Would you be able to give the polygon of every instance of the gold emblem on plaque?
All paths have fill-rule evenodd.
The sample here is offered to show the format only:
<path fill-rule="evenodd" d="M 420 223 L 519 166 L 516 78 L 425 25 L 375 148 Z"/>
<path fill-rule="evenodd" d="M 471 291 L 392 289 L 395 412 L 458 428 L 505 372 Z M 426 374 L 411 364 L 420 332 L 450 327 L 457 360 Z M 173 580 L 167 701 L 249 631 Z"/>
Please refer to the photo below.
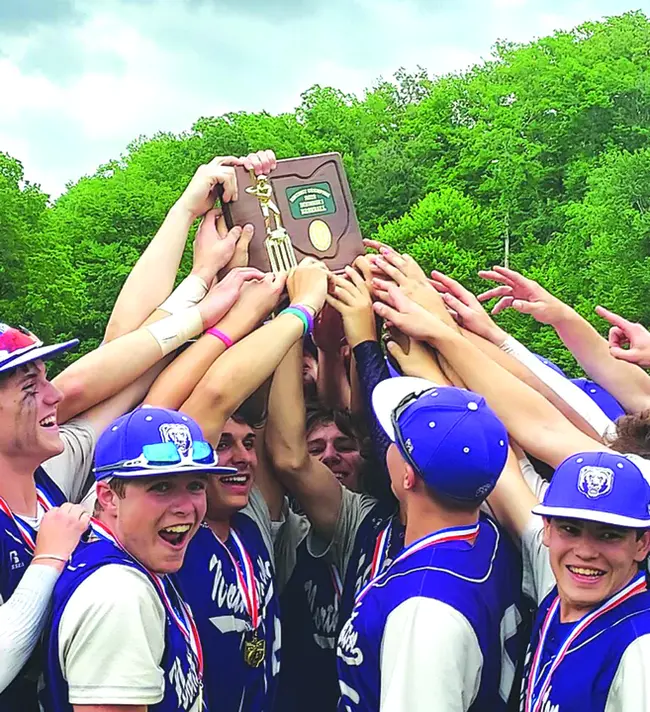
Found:
<path fill-rule="evenodd" d="M 258 199 L 265 223 L 266 235 L 265 244 L 271 268 L 274 273 L 287 271 L 296 266 L 297 262 L 290 237 L 283 226 L 279 209 L 273 200 L 273 189 L 268 177 L 264 175 L 256 176 L 252 170 L 250 172 L 252 184 L 245 192 L 254 196 Z"/>
<path fill-rule="evenodd" d="M 331 247 L 332 241 L 332 234 L 328 224 L 321 220 L 314 220 L 309 226 L 309 238 L 314 248 L 322 252 L 326 251 Z"/>

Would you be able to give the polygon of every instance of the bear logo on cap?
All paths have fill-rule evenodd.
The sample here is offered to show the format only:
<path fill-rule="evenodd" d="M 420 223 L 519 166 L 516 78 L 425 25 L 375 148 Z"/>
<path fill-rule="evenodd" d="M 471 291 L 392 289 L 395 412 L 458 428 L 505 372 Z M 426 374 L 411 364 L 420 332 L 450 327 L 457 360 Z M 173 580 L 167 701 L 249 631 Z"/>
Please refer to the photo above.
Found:
<path fill-rule="evenodd" d="M 175 444 L 179 452 L 182 456 L 187 457 L 191 450 L 193 441 L 189 427 L 186 425 L 178 423 L 167 423 L 161 425 L 159 429 L 161 434 L 162 439 L 166 442 L 171 442 Z"/>
<path fill-rule="evenodd" d="M 597 466 L 586 466 L 581 468 L 579 473 L 578 486 L 579 491 L 587 497 L 591 499 L 596 499 L 610 493 L 613 485 L 614 473 L 611 469 Z"/>

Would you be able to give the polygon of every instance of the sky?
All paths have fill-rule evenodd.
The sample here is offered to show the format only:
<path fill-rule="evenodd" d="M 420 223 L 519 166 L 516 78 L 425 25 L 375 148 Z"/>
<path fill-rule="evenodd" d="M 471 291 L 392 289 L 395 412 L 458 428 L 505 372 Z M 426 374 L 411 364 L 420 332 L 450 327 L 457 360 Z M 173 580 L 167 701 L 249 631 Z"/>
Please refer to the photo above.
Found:
<path fill-rule="evenodd" d="M 389 78 L 401 67 L 414 71 L 419 65 L 435 76 L 461 70 L 490 56 L 490 49 L 498 39 L 525 42 L 588 21 L 640 8 L 650 14 L 650 0 L 631 5 L 622 0 L 0 0 L 0 150 L 18 158 L 24 164 L 26 177 L 56 198 L 68 184 L 122 153 L 132 139 L 160 131 L 188 131 L 198 118 L 233 111 L 290 111 L 300 103 L 300 94 L 316 83 L 359 94 L 381 77 Z"/>

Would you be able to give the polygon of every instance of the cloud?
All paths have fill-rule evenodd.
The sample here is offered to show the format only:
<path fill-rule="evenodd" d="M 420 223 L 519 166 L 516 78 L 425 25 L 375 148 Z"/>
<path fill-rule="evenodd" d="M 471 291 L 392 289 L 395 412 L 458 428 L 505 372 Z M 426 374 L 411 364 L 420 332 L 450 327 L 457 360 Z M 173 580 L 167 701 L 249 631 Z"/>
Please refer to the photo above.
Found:
<path fill-rule="evenodd" d="M 189 129 L 197 118 L 238 110 L 279 112 L 293 109 L 299 102 L 301 93 L 314 84 L 329 85 L 358 94 L 382 76 L 388 79 L 400 66 L 412 70 L 419 64 L 435 75 L 461 70 L 489 55 L 492 44 L 499 38 L 525 42 L 558 28 L 566 29 L 585 20 L 624 11 L 621 0 L 333 0 L 326 3 L 309 0 L 101 0 L 23 0 L 0 2 L 0 83 L 3 93 L 3 109 L 0 113 L 0 147 L 23 161 L 28 179 L 40 181 L 46 189 L 58 195 L 66 183 L 119 155 L 130 141 L 142 134 Z"/>

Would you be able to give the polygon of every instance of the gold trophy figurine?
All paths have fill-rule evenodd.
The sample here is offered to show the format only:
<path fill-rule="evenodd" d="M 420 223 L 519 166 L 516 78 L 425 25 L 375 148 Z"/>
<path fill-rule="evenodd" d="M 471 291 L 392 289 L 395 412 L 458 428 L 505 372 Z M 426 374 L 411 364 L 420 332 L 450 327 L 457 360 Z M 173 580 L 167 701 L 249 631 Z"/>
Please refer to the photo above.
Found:
<path fill-rule="evenodd" d="M 271 268 L 274 273 L 285 272 L 296 266 L 297 262 L 290 236 L 283 226 L 279 209 L 273 200 L 273 189 L 269 180 L 268 176 L 262 175 L 256 176 L 252 169 L 250 174 L 253 184 L 244 191 L 257 198 L 259 202 L 265 225 L 266 233 L 265 244 Z"/>

